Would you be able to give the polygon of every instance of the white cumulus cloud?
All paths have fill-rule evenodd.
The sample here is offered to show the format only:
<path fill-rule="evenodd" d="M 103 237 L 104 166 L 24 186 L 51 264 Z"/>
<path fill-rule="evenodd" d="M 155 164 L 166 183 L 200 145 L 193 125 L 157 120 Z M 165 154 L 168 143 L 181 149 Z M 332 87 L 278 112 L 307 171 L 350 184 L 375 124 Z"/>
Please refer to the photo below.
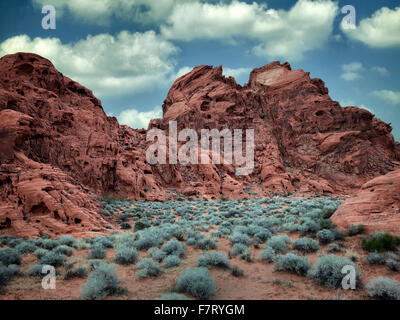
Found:
<path fill-rule="evenodd" d="M 250 68 L 243 67 L 241 68 L 223 68 L 223 72 L 224 76 L 228 77 L 231 76 L 235 78 L 238 78 L 242 76 L 249 76 L 250 73 L 252 69 Z"/>
<path fill-rule="evenodd" d="M 117 117 L 120 124 L 127 125 L 135 129 L 143 129 L 141 128 L 147 129 L 149 124 L 150 120 L 162 117 L 162 111 L 161 107 L 156 107 L 152 110 L 148 111 L 139 111 L 134 108 L 123 110 Z"/>
<path fill-rule="evenodd" d="M 378 66 L 375 66 L 371 68 L 371 70 L 377 73 L 382 76 L 388 76 L 389 74 L 389 70 L 388 72 L 387 68 Z"/>
<path fill-rule="evenodd" d="M 358 62 L 355 62 L 351 63 L 342 65 L 342 68 L 343 72 L 341 76 L 341 78 L 347 81 L 352 81 L 357 79 L 361 77 L 360 73 L 364 68 L 362 64 Z"/>
<path fill-rule="evenodd" d="M 26 35 L 11 37 L 0 44 L 0 56 L 18 52 L 32 52 L 44 56 L 53 62 L 56 68 L 69 77 L 87 87 L 100 97 L 120 95 L 148 90 L 156 86 L 163 86 L 168 83 L 169 79 L 175 72 L 176 63 L 174 58 L 179 49 L 169 42 L 163 39 L 153 31 L 149 31 L 142 33 L 131 33 L 127 31 L 121 31 L 118 35 L 114 36 L 107 34 L 90 35 L 86 38 L 74 43 L 63 44 L 58 38 L 36 38 L 32 39 Z"/>
<path fill-rule="evenodd" d="M 393 105 L 400 105 L 400 93 L 399 91 L 385 90 L 375 90 L 370 94 L 384 101 L 388 102 Z"/>
<path fill-rule="evenodd" d="M 243 38 L 256 40 L 257 44 L 252 51 L 257 55 L 270 58 L 286 58 L 292 60 L 301 59 L 305 52 L 322 47 L 325 42 L 331 35 L 333 27 L 333 23 L 338 11 L 337 3 L 329 0 L 320 0 L 316 1 L 306 0 L 298 0 L 290 10 L 282 10 L 268 9 L 266 5 L 254 3 L 250 4 L 238 1 L 233 1 L 228 4 L 222 2 L 215 4 L 195 2 L 191 3 L 180 3 L 174 6 L 171 14 L 167 19 L 167 23 L 161 26 L 161 32 L 166 38 L 187 41 L 198 39 L 219 39 L 232 41 Z"/>
<path fill-rule="evenodd" d="M 112 19 L 122 19 L 126 21 L 145 23 L 151 23 L 164 21 L 171 12 L 176 3 L 197 1 L 195 0 L 83 0 L 54 0 L 50 1 L 46 0 L 31 0 L 38 6 L 42 6 L 50 4 L 55 7 L 58 15 L 62 15 L 66 11 L 70 12 L 72 15 L 81 21 L 89 24 L 104 25 L 109 25 Z"/>
<path fill-rule="evenodd" d="M 346 35 L 352 39 L 358 40 L 371 47 L 380 48 L 395 47 L 400 46 L 400 6 L 392 10 L 386 7 L 382 7 L 374 13 L 371 17 L 361 20 L 358 26 L 354 29 L 341 29 Z"/>

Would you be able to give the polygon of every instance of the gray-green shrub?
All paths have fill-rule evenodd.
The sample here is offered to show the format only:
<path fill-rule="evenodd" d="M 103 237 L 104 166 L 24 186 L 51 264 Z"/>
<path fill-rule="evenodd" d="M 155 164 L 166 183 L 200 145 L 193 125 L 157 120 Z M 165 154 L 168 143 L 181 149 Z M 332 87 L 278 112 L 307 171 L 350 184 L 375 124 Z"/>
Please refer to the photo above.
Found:
<path fill-rule="evenodd" d="M 177 281 L 176 288 L 178 292 L 183 293 L 187 293 L 197 298 L 202 300 L 206 300 L 210 298 L 214 295 L 216 290 L 216 286 L 214 280 L 211 276 L 207 268 L 203 268 L 199 267 L 201 268 L 186 269 L 180 276 Z"/>

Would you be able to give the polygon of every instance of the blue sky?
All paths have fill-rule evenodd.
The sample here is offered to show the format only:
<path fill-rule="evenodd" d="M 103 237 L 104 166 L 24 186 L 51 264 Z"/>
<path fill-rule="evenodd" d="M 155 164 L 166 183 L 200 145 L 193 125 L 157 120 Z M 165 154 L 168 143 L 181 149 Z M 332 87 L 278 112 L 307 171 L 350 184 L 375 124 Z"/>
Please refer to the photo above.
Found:
<path fill-rule="evenodd" d="M 183 0 L 22 0 L 18 1 L 0 1 L 0 56 L 19 51 L 35 52 L 49 58 L 61 72 L 88 87 L 101 99 L 107 114 L 117 116 L 120 122 L 136 127 L 147 127 L 148 119 L 161 116 L 161 106 L 171 85 L 176 78 L 198 65 L 223 65 L 225 74 L 234 76 L 240 84 L 246 84 L 250 70 L 276 60 L 288 61 L 294 69 L 302 69 L 324 80 L 330 91 L 331 97 L 344 105 L 356 105 L 368 109 L 381 119 L 392 124 L 396 140 L 400 142 L 400 2 L 392 0 L 351 0 L 341 1 L 321 0 L 217 1 Z M 46 30 L 42 28 L 42 5 L 53 5 L 56 10 L 56 30 Z M 346 15 L 340 12 L 344 5 L 352 5 L 355 9 L 356 29 L 342 29 L 341 22 Z"/>

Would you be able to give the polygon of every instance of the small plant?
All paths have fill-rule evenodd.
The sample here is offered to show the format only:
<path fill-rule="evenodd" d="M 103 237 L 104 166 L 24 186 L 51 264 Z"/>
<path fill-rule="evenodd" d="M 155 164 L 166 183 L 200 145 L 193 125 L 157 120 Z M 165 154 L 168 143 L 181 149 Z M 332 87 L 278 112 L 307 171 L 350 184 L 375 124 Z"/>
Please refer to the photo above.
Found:
<path fill-rule="evenodd" d="M 28 254 L 34 252 L 37 248 L 33 243 L 26 241 L 27 242 L 23 242 L 17 245 L 15 248 L 19 253 L 23 255 Z"/>
<path fill-rule="evenodd" d="M 170 294 L 166 294 L 156 300 L 190 300 L 189 298 L 183 295 L 175 293 L 168 293 Z"/>
<path fill-rule="evenodd" d="M 181 261 L 179 257 L 174 255 L 168 255 L 164 260 L 162 266 L 164 268 L 170 268 L 174 267 L 179 266 L 179 265 Z"/>
<path fill-rule="evenodd" d="M 229 269 L 230 267 L 230 263 L 227 257 L 221 252 L 207 252 L 198 258 L 197 262 L 197 266 L 200 267 L 205 267 L 210 268 L 214 266 L 215 267 L 225 269 Z"/>
<path fill-rule="evenodd" d="M 83 266 L 79 266 L 70 270 L 68 270 L 64 277 L 64 280 L 68 280 L 74 278 L 86 278 L 88 274 L 88 270 L 84 267 Z"/>
<path fill-rule="evenodd" d="M 293 249 L 299 251 L 308 253 L 318 251 L 319 247 L 318 242 L 310 238 L 297 238 L 293 244 Z"/>
<path fill-rule="evenodd" d="M 33 253 L 33 255 L 34 255 L 39 259 L 40 259 L 49 252 L 48 250 L 40 248 L 36 249 Z"/>
<path fill-rule="evenodd" d="M 275 270 L 280 271 L 287 271 L 299 274 L 300 275 L 306 275 L 309 269 L 310 269 L 310 265 L 307 259 L 296 255 L 292 253 L 289 253 L 289 254 L 277 256 L 274 266 Z"/>
<path fill-rule="evenodd" d="M 231 274 L 235 277 L 240 277 L 244 276 L 244 270 L 236 266 L 233 266 L 231 270 Z"/>
<path fill-rule="evenodd" d="M 104 299 L 105 297 L 115 295 L 120 293 L 123 291 L 117 286 L 120 282 L 116 272 L 116 266 L 103 263 L 99 263 L 94 270 L 89 276 L 88 279 L 81 289 L 81 295 L 83 298 L 95 300 Z"/>
<path fill-rule="evenodd" d="M 154 247 L 153 247 L 148 250 L 148 251 L 152 257 L 155 261 L 160 262 L 166 257 L 166 253 L 158 248 Z"/>
<path fill-rule="evenodd" d="M 52 250 L 53 252 L 61 254 L 68 256 L 72 256 L 74 252 L 74 251 L 71 247 L 64 245 L 60 245 Z"/>
<path fill-rule="evenodd" d="M 36 264 L 29 268 L 28 274 L 29 276 L 38 277 L 42 277 L 46 274 L 42 273 L 43 267 L 46 265 L 40 264 Z"/>
<path fill-rule="evenodd" d="M 400 262 L 391 258 L 390 258 L 386 260 L 385 264 L 388 269 L 392 271 L 396 271 L 396 272 L 400 271 Z"/>
<path fill-rule="evenodd" d="M 217 249 L 217 243 L 212 239 L 207 237 L 201 238 L 203 239 L 198 240 L 195 246 L 196 249 L 206 250 L 210 250 Z"/>
<path fill-rule="evenodd" d="M 335 237 L 332 231 L 327 229 L 323 229 L 323 230 L 318 231 L 316 235 L 320 243 L 325 244 L 329 243 L 335 240 Z"/>
<path fill-rule="evenodd" d="M 50 251 L 40 259 L 40 263 L 44 265 L 49 265 L 56 266 L 64 264 L 67 258 L 65 255 L 51 251 Z"/>
<path fill-rule="evenodd" d="M 117 264 L 126 265 L 128 265 L 136 263 L 138 259 L 138 254 L 135 248 L 127 247 L 120 247 L 115 255 L 114 259 Z"/>
<path fill-rule="evenodd" d="M 134 230 L 135 232 L 141 230 L 145 229 L 150 227 L 150 224 L 144 221 L 138 221 L 135 223 Z"/>
<path fill-rule="evenodd" d="M 266 243 L 266 247 L 270 247 L 271 248 L 277 253 L 283 253 L 287 251 L 291 242 L 290 238 L 286 235 L 277 235 L 279 236 L 274 236 L 269 239 Z"/>
<path fill-rule="evenodd" d="M 2 264 L 0 264 L 0 288 L 3 286 L 7 285 L 15 276 L 20 275 L 20 270 L 18 266 L 13 264 L 6 266 Z"/>
<path fill-rule="evenodd" d="M 369 296 L 375 299 L 384 300 L 400 300 L 400 287 L 399 283 L 395 280 L 387 277 L 377 277 L 367 284 L 366 287 Z"/>
<path fill-rule="evenodd" d="M 340 286 L 344 276 L 345 275 L 341 272 L 344 266 L 351 266 L 354 268 L 356 275 L 356 285 L 360 284 L 360 276 L 361 274 L 358 268 L 353 262 L 346 258 L 340 256 L 332 255 L 328 255 L 326 256 L 321 256 L 315 263 L 312 269 L 310 269 L 308 273 L 308 277 L 309 277 L 319 284 L 326 286 L 332 289 L 338 288 Z"/>
<path fill-rule="evenodd" d="M 380 265 L 384 265 L 385 263 L 385 255 L 384 253 L 372 252 L 373 253 L 369 253 L 366 259 L 369 264 Z"/>
<path fill-rule="evenodd" d="M 129 223 L 125 222 L 123 222 L 120 224 L 120 228 L 124 230 L 131 229 L 132 227 Z"/>
<path fill-rule="evenodd" d="M 259 260 L 265 263 L 269 263 L 273 262 L 276 256 L 276 254 L 274 250 L 270 247 L 266 247 L 265 249 L 260 252 L 259 256 Z"/>
<path fill-rule="evenodd" d="M 138 273 L 138 277 L 140 278 L 153 277 L 157 277 L 161 272 L 161 270 L 159 266 L 153 259 L 149 258 L 145 258 L 140 261 L 137 265 L 138 269 L 140 270 Z"/>
<path fill-rule="evenodd" d="M 395 237 L 387 233 L 377 232 L 376 231 L 373 235 L 363 239 L 362 242 L 362 248 L 367 251 L 372 252 L 376 251 L 378 252 L 395 251 L 398 245 L 399 247 L 400 243 L 400 239 L 399 237 Z"/>
<path fill-rule="evenodd" d="M 216 286 L 214 280 L 211 276 L 209 271 L 205 268 L 196 268 L 192 269 L 188 268 L 180 276 L 177 281 L 176 288 L 178 292 L 183 293 L 187 293 L 197 298 L 202 300 L 206 300 L 210 298 L 214 295 L 216 290 Z"/>
<path fill-rule="evenodd" d="M 239 243 L 247 246 L 251 244 L 252 242 L 252 241 L 248 235 L 242 233 L 236 232 L 228 239 L 230 240 L 232 244 L 237 244 Z"/>
<path fill-rule="evenodd" d="M 161 247 L 161 250 L 166 253 L 166 255 L 174 255 L 180 257 L 184 256 L 185 248 L 179 241 L 175 240 L 171 240 L 167 242 Z"/>
<path fill-rule="evenodd" d="M 68 235 L 65 235 L 60 237 L 55 241 L 57 241 L 59 245 L 63 245 L 71 247 L 76 249 L 77 247 L 78 249 L 78 240 L 73 237 Z"/>
<path fill-rule="evenodd" d="M 364 233 L 365 229 L 364 225 L 360 224 L 358 225 L 352 225 L 349 227 L 347 232 L 349 236 L 353 236 Z"/>
<path fill-rule="evenodd" d="M 9 266 L 7 265 L 14 264 L 19 265 L 21 262 L 21 257 L 19 253 L 16 249 L 12 248 L 0 248 L 0 263 L 4 265 L 5 266 Z"/>
<path fill-rule="evenodd" d="M 89 256 L 90 259 L 102 259 L 106 257 L 106 251 L 104 247 L 100 244 L 99 243 L 95 243 L 92 247 Z"/>

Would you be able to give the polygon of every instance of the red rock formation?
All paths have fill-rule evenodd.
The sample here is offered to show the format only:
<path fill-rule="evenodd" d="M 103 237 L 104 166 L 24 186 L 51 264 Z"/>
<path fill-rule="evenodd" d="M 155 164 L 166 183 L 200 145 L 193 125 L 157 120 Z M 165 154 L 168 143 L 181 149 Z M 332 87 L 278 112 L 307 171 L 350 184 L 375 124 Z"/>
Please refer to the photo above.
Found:
<path fill-rule="evenodd" d="M 368 232 L 383 231 L 391 233 L 400 236 L 400 170 L 396 170 L 378 177 L 364 184 L 356 195 L 345 200 L 331 218 L 333 222 L 343 229 L 347 229 L 349 226 L 363 224 Z"/>
<path fill-rule="evenodd" d="M 171 188 L 188 196 L 212 199 L 249 197 L 248 190 L 265 197 L 274 192 L 312 195 L 326 192 L 334 194 L 349 193 L 370 179 L 399 167 L 400 147 L 394 141 L 390 126 L 377 119 L 368 111 L 354 107 L 343 108 L 330 98 L 322 80 L 310 78 L 308 73 L 298 70 L 292 71 L 289 65 L 275 62 L 253 71 L 248 84 L 243 87 L 237 84 L 233 78 L 224 78 L 221 67 L 200 66 L 175 81 L 163 105 L 163 119 L 154 119 L 148 127 L 167 130 L 169 120 L 178 120 L 178 129 L 193 128 L 199 133 L 201 129 L 255 129 L 255 167 L 251 176 L 235 176 L 236 165 L 222 164 L 196 165 L 149 165 L 146 161 L 146 130 L 136 130 L 118 124 L 117 119 L 106 116 L 99 101 L 89 90 L 58 72 L 48 60 L 35 54 L 19 53 L 0 58 L 0 232 L 20 234 L 25 227 L 27 234 L 76 232 L 102 228 L 106 222 L 97 216 L 99 205 L 90 194 L 115 193 L 132 199 L 165 200 L 172 196 Z"/>

